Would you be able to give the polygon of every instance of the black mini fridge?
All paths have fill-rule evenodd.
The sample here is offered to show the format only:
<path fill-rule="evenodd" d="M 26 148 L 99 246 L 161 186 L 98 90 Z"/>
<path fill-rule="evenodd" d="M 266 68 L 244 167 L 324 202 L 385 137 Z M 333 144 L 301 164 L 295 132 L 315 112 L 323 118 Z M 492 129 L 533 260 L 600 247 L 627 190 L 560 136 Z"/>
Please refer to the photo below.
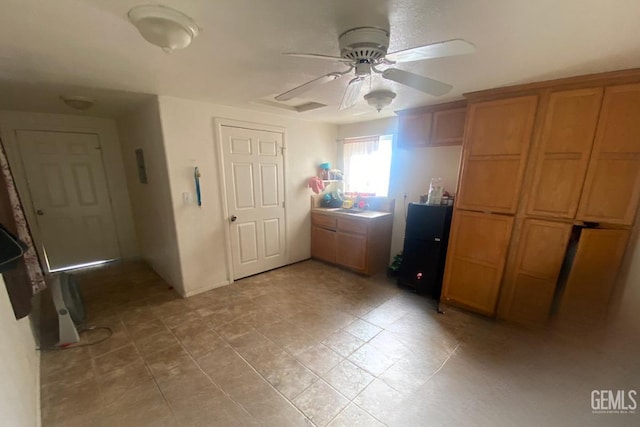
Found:
<path fill-rule="evenodd" d="M 409 286 L 418 292 L 427 294 L 438 300 L 441 293 L 450 228 L 453 210 L 453 206 L 433 206 L 424 204 L 410 203 L 408 207 L 402 260 L 398 282 L 402 286 Z"/>

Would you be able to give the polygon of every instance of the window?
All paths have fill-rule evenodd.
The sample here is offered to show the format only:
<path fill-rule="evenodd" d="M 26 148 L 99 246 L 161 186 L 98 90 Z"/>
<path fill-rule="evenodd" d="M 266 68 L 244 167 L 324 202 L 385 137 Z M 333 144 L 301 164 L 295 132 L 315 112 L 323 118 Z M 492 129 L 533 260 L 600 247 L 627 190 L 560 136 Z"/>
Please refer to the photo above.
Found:
<path fill-rule="evenodd" d="M 388 196 L 392 149 L 392 135 L 379 136 L 362 138 L 349 138 L 344 140 L 343 151 L 343 163 L 345 188 L 345 192 L 369 193 L 376 196 Z"/>

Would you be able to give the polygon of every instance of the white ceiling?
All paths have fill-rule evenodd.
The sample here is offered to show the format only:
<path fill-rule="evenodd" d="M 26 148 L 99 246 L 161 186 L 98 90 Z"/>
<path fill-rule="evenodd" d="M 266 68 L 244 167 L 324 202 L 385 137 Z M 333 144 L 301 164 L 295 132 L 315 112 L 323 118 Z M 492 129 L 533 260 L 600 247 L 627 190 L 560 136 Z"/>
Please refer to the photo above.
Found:
<path fill-rule="evenodd" d="M 129 8 L 148 0 L 2 0 L 0 23 L 0 98 L 7 93 L 7 82 L 21 82 L 0 104 L 0 108 L 59 108 L 56 93 L 87 86 L 108 115 L 117 115 L 140 98 L 127 92 L 168 95 L 258 110 L 280 112 L 271 107 L 255 104 L 257 99 L 266 99 L 320 75 L 341 69 L 339 65 L 322 61 L 281 56 L 284 51 L 302 51 L 338 55 L 337 36 L 347 29 L 359 26 L 379 26 L 391 28 L 391 51 L 447 39 L 463 38 L 476 44 L 477 54 L 402 64 L 402 68 L 450 83 L 455 87 L 450 94 L 437 98 L 385 81 L 373 80 L 372 88 L 390 88 L 398 93 L 396 100 L 382 115 L 392 115 L 394 110 L 458 99 L 465 92 L 519 83 L 611 70 L 640 67 L 640 1 L 632 0 L 311 0 L 161 0 L 161 4 L 178 9 L 195 19 L 204 30 L 189 48 L 169 55 L 144 41 L 126 18 Z M 301 114 L 283 110 L 279 113 L 319 121 L 343 123 L 380 118 L 362 99 L 352 111 L 340 112 L 336 109 L 348 78 L 312 90 L 302 101 L 317 101 L 330 106 Z"/>

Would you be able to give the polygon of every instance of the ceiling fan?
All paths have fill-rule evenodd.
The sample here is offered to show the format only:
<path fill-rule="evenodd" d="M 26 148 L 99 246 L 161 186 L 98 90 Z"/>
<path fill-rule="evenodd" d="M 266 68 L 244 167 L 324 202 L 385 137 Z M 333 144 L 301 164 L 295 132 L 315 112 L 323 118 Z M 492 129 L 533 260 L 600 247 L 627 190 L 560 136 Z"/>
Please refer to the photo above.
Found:
<path fill-rule="evenodd" d="M 455 39 L 411 48 L 387 54 L 389 42 L 389 31 L 373 27 L 360 27 L 346 31 L 339 36 L 340 56 L 336 56 L 308 53 L 285 53 L 285 55 L 298 57 L 336 61 L 343 63 L 350 68 L 344 71 L 330 73 L 312 80 L 275 97 L 279 101 L 286 101 L 296 97 L 318 85 L 332 81 L 354 72 L 355 76 L 349 81 L 340 104 L 340 111 L 352 107 L 357 101 L 362 85 L 366 78 L 374 74 L 379 74 L 384 78 L 413 88 L 431 95 L 438 96 L 444 95 L 452 89 L 451 85 L 423 76 L 400 69 L 389 67 L 397 63 L 417 61 L 434 58 L 474 53 L 475 49 L 474 45 L 462 39 Z"/>

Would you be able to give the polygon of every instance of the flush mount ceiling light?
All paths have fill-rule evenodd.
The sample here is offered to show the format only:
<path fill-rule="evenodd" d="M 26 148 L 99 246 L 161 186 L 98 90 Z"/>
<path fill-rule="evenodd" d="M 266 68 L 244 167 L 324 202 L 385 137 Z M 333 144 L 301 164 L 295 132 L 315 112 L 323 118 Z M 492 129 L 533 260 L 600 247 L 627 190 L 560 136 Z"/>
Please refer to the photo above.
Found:
<path fill-rule="evenodd" d="M 168 7 L 157 5 L 145 5 L 132 8 L 128 13 L 128 17 L 131 22 L 139 31 L 143 38 L 150 43 L 160 47 L 166 52 L 170 54 L 173 50 L 186 48 L 199 33 L 201 30 L 193 19 L 179 11 Z"/>
<path fill-rule="evenodd" d="M 68 106 L 72 108 L 80 111 L 84 111 L 90 108 L 94 105 L 95 101 L 90 98 L 82 96 L 77 96 L 60 96 L 61 100 Z"/>
<path fill-rule="evenodd" d="M 368 104 L 372 106 L 379 112 L 385 107 L 391 104 L 391 103 L 396 96 L 394 92 L 387 90 L 379 90 L 368 93 L 364 97 Z"/>

